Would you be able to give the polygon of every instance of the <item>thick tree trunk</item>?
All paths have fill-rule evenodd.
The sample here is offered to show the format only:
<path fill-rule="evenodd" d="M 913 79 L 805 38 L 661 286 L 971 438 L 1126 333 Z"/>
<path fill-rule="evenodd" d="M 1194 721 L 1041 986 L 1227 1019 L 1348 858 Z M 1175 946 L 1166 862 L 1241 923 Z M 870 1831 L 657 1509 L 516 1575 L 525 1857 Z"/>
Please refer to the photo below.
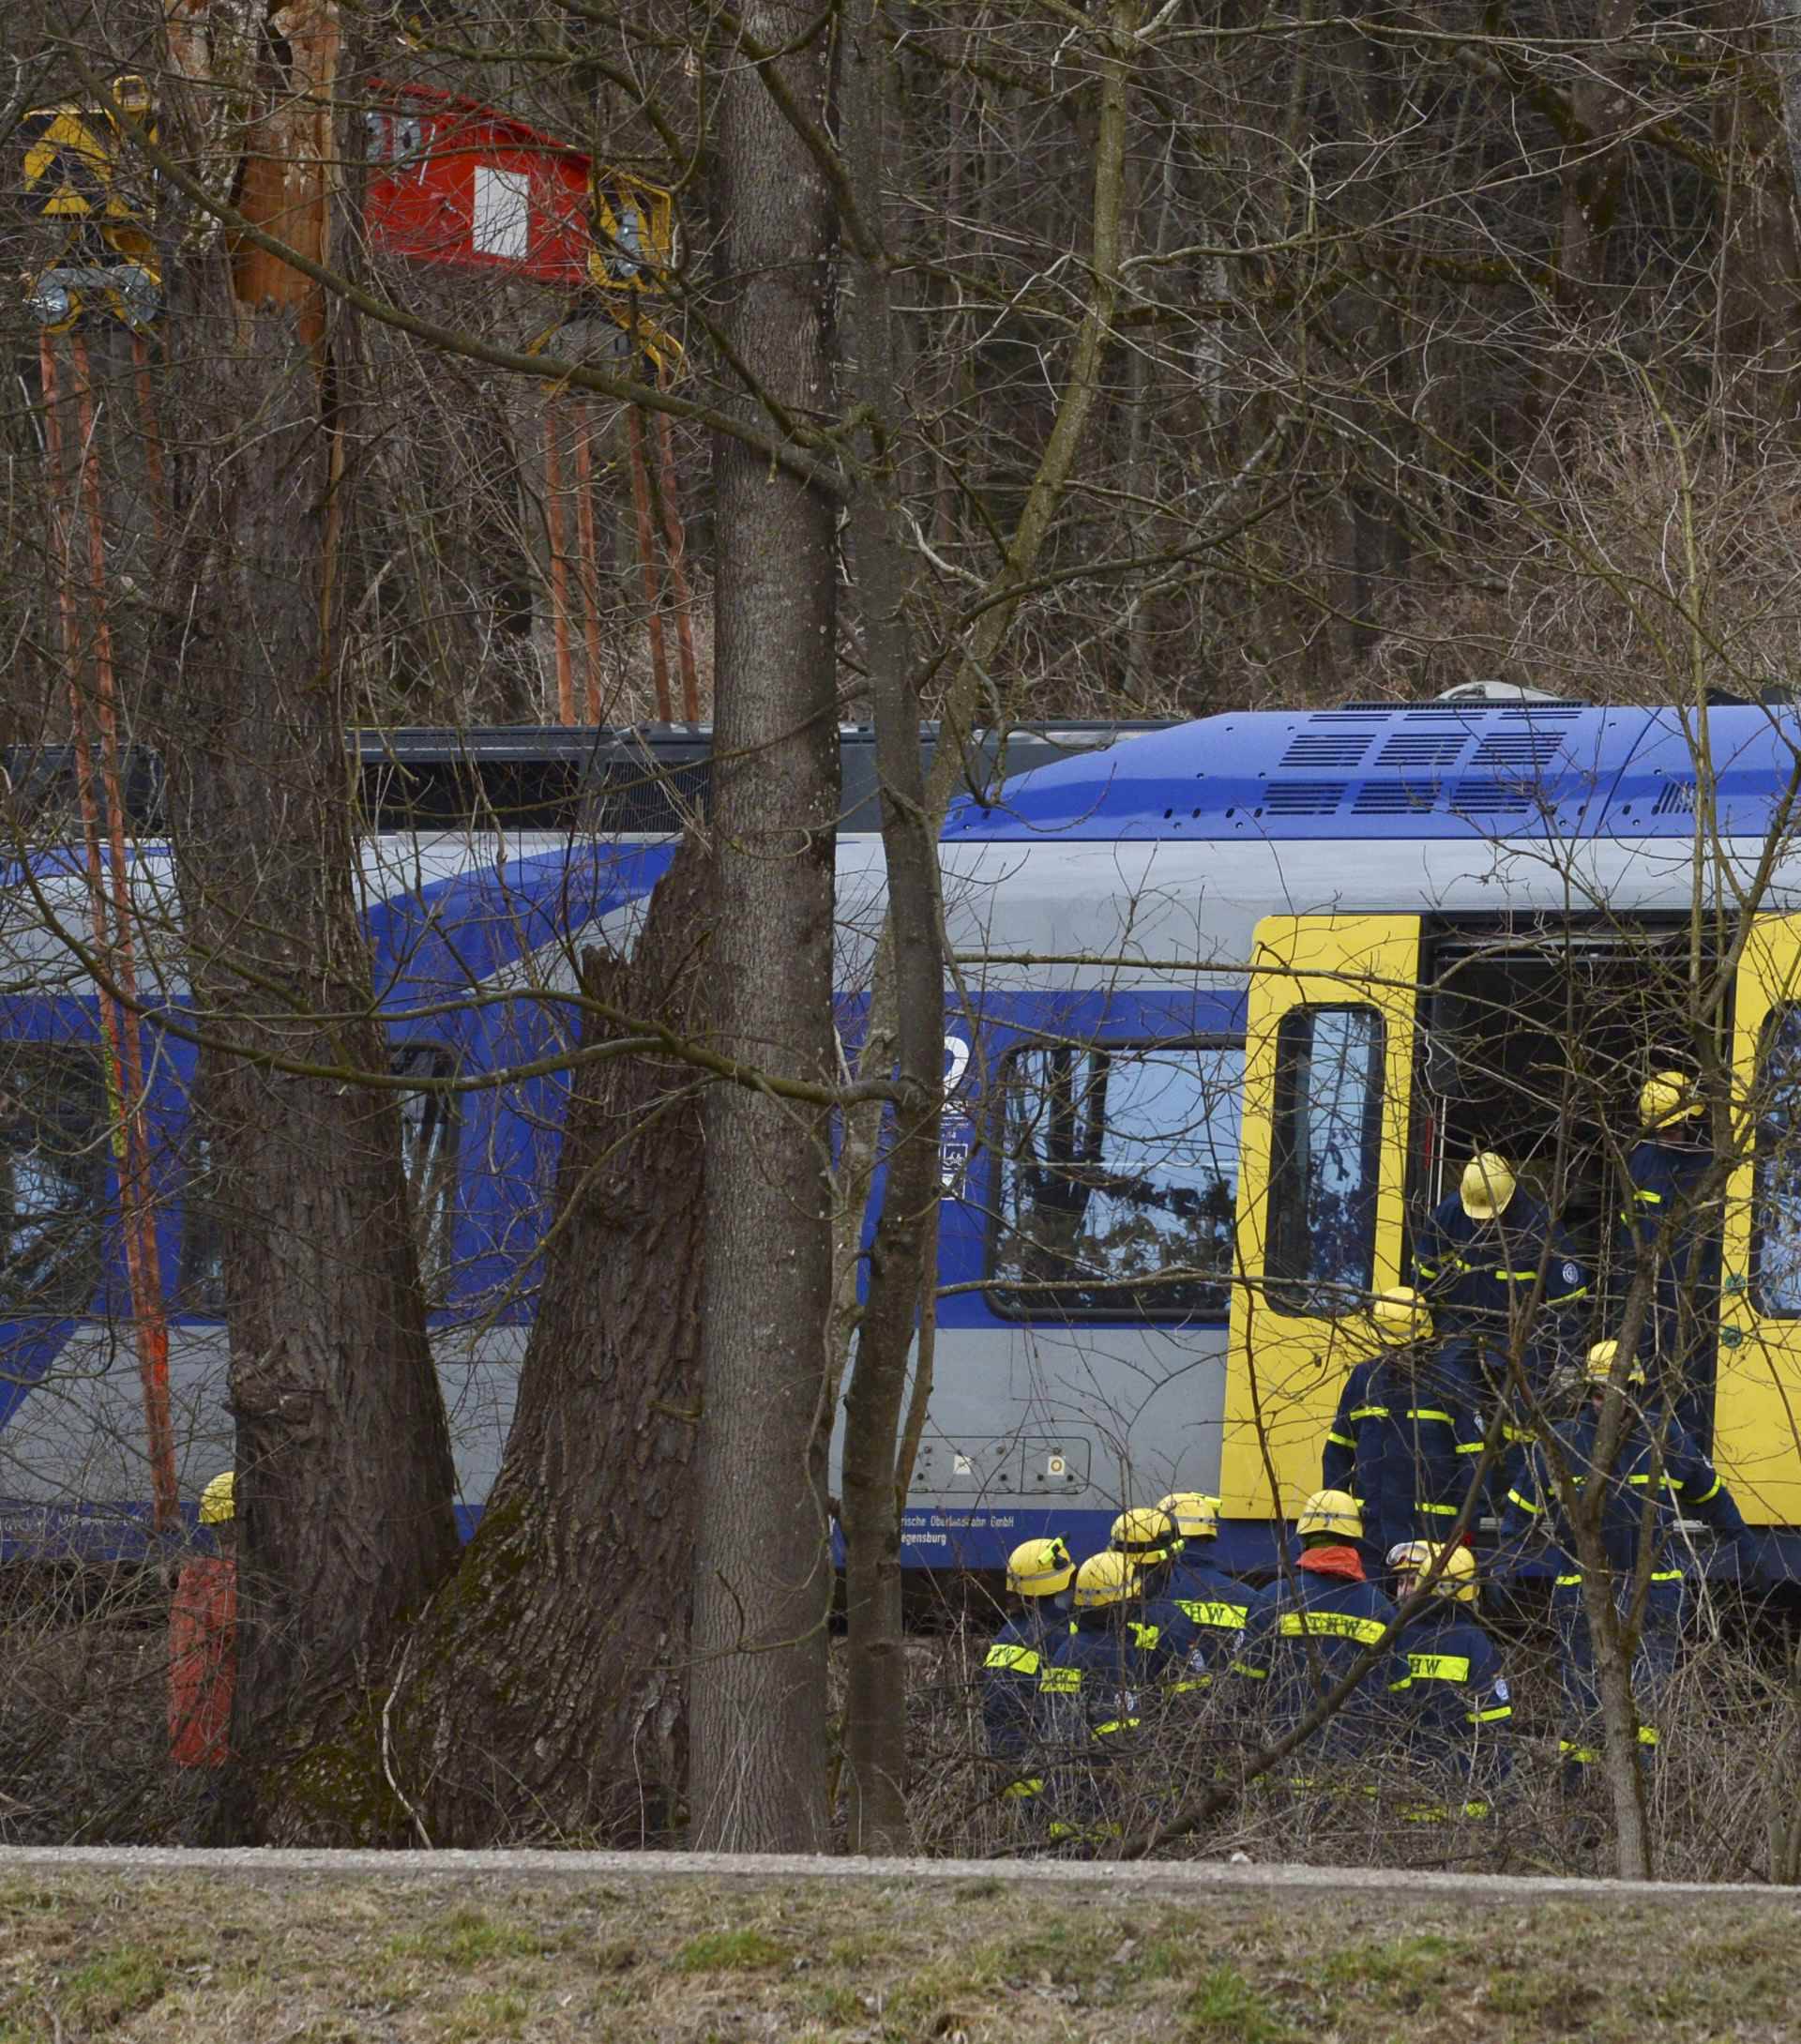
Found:
<path fill-rule="evenodd" d="M 704 1411 L 699 1438 L 691 1726 L 692 1840 L 707 1849 L 819 1850 L 826 1843 L 826 1622 L 834 1583 L 825 1485 L 829 1321 L 832 1303 L 830 1146 L 826 1116 L 736 1085 L 717 1085 L 707 1097 L 706 1265 L 703 1290 Z M 837 1062 L 832 1011 L 833 861 L 837 805 L 834 514 L 830 497 L 722 434 L 716 443 L 718 699 L 713 782 L 719 897 L 712 968 L 719 1048 L 762 1069 L 829 1083 Z M 827 345 L 830 209 L 821 173 L 743 50 L 724 53 L 716 125 L 719 275 L 730 281 L 724 323 L 737 359 L 778 405 L 816 415 L 831 401 Z M 769 65 L 802 109 L 820 103 L 819 17 L 790 0 L 758 0 L 741 12 L 751 47 L 788 52 Z"/>
<path fill-rule="evenodd" d="M 246 319 L 234 344 L 195 314 L 187 373 L 212 423 L 183 437 L 181 508 L 188 547 L 169 609 L 182 623 L 171 658 L 163 749 L 193 999 L 204 1027 L 229 1046 L 211 1056 L 201 1102 L 223 1250 L 240 1515 L 241 1659 L 233 1745 L 246 1765 L 252 1829 L 270 1840 L 346 1842 L 384 1831 L 391 1814 L 375 1783 L 367 1701 L 401 1628 L 456 1560 L 446 1420 L 429 1346 L 394 1094 L 356 1083 L 387 1062 L 352 882 L 356 855 L 342 749 L 346 714 L 320 617 L 329 456 L 313 354 L 291 310 Z M 315 1067 L 308 1076 L 271 1068 L 270 1057 Z"/>
<path fill-rule="evenodd" d="M 563 1138 L 552 1234 L 503 1468 L 462 1568 L 409 1646 L 407 1681 L 394 1710 L 402 1784 L 433 1844 L 472 1846 L 532 1836 L 651 1843 L 672 1828 L 686 1765 L 686 1670 L 693 1523 L 692 1461 L 698 1393 L 703 1151 L 698 1094 L 691 1067 L 635 1055 L 579 1067 Z M 592 997 L 690 1037 L 700 1034 L 708 865 L 690 844 L 658 889 L 632 961 L 586 955 L 583 984 Z M 619 1032 L 598 1021 L 584 1040 L 598 1044 Z"/>

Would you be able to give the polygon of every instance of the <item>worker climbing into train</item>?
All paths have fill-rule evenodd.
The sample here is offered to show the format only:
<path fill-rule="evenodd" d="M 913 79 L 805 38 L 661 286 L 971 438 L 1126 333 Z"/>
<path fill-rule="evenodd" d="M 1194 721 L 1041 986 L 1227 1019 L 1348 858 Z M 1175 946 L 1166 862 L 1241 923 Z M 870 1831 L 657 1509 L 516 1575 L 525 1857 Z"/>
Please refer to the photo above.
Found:
<path fill-rule="evenodd" d="M 1196 1629 L 1191 1658 L 1216 1679 L 1228 1672 L 1252 1619 L 1271 1603 L 1271 1593 L 1237 1580 L 1217 1564 L 1210 1551 L 1217 1546 L 1219 1527 L 1218 1497 L 1197 1492 L 1175 1492 L 1161 1498 L 1156 1509 L 1173 1519 L 1183 1541 L 1165 1591 Z"/>
<path fill-rule="evenodd" d="M 1373 1554 L 1384 1557 L 1399 1543 L 1445 1537 L 1457 1522 L 1473 1481 L 1481 1472 L 1484 1433 L 1479 1416 L 1481 1404 L 1466 1340 L 1436 1340 L 1432 1314 L 1416 1289 L 1396 1285 L 1376 1295 L 1359 1337 L 1368 1351 L 1350 1369 L 1322 1455 L 1322 1487 L 1348 1491 L 1357 1499 Z"/>
<path fill-rule="evenodd" d="M 1630 1647 L 1642 1759 L 1653 1760 L 1659 1741 L 1658 1715 L 1678 1658 L 1685 1597 L 1687 1543 L 1675 1537 L 1678 1520 L 1700 1520 L 1731 1545 L 1744 1573 L 1755 1565 L 1755 1544 L 1730 1490 L 1662 1401 L 1644 1401 L 1645 1371 L 1612 1339 L 1593 1345 L 1585 1362 L 1590 1395 L 1579 1415 L 1555 1426 L 1533 1452 L 1510 1493 L 1502 1530 L 1504 1543 L 1538 1534 L 1550 1541 L 1554 1569 L 1551 1611 L 1560 1639 L 1565 1716 L 1561 1744 L 1566 1789 L 1580 1789 L 1601 1754 L 1595 1655 L 1573 1514 L 1593 1512 L 1609 1576 L 1608 1593 Z M 1618 1416 L 1609 1416 L 1609 1392 L 1618 1385 Z"/>
<path fill-rule="evenodd" d="M 1355 1500 L 1341 1490 L 1322 1490 L 1307 1500 L 1295 1521 L 1296 1553 L 1269 1605 L 1249 1627 L 1233 1672 L 1261 1689 L 1263 1729 L 1271 1739 L 1288 1734 L 1349 1675 L 1363 1657 L 1373 1652 L 1372 1663 L 1335 1713 L 1313 1734 L 1309 1750 L 1339 1760 L 1359 1755 L 1398 1728 L 1411 1679 L 1403 1649 L 1394 1636 L 1397 1607 L 1366 1578 L 1360 1549 L 1366 1529 Z"/>
<path fill-rule="evenodd" d="M 1652 1264 L 1652 1288 L 1641 1354 L 1652 1364 L 1651 1381 L 1674 1400 L 1677 1417 L 1691 1434 L 1705 1424 L 1712 1388 L 1711 1343 L 1718 1311 L 1721 1189 L 1716 1181 L 1714 1143 L 1705 1102 L 1693 1081 L 1669 1069 L 1647 1078 L 1639 1094 L 1641 1138 L 1628 1155 L 1627 1202 L 1620 1215 L 1621 1267 L 1630 1273 L 1644 1260 Z"/>
<path fill-rule="evenodd" d="M 1042 1729 L 1051 1766 L 1052 1840 L 1067 1848 L 1082 1850 L 1120 1830 L 1125 1813 L 1126 1774 L 1153 1749 L 1166 1724 L 1171 1693 L 1188 1673 L 1181 1633 L 1172 1633 L 1161 1622 L 1167 1608 L 1145 1600 L 1143 1571 L 1130 1556 L 1111 1548 L 1085 1560 L 1075 1574 L 1072 1597 L 1073 1620 L 1041 1676 Z"/>
<path fill-rule="evenodd" d="M 229 1734 L 235 1683 L 237 1596 L 235 1474 L 228 1470 L 212 1477 L 202 1492 L 197 1519 L 212 1552 L 194 1552 L 181 1566 L 170 1607 L 168 1661 L 168 1722 L 171 1760 L 178 1769 L 221 1769 L 230 1759 Z"/>
<path fill-rule="evenodd" d="M 1067 1636 L 1074 1563 L 1062 1538 L 1054 1536 L 1022 1542 L 1007 1558 L 1005 1582 L 1015 1609 L 987 1648 L 981 1673 L 982 1712 L 988 1754 L 1004 1771 L 1003 1796 L 1022 1803 L 1040 1796 L 1044 1784 L 1037 1757 L 1041 1677 L 1055 1647 Z"/>
<path fill-rule="evenodd" d="M 1506 1387 L 1523 1392 L 1511 1416 L 1515 1432 L 1529 1431 L 1531 1414 L 1558 1361 L 1576 1357 L 1589 1291 L 1589 1274 L 1566 1231 L 1522 1185 L 1507 1160 L 1492 1150 L 1476 1154 L 1462 1172 L 1458 1189 L 1436 1207 L 1419 1232 L 1414 1256 L 1415 1274 L 1443 1336 L 1470 1340 L 1473 1365 L 1491 1393 Z M 1524 1382 L 1514 1385 L 1509 1364 L 1518 1355 Z"/>
<path fill-rule="evenodd" d="M 1456 1813 L 1477 1820 L 1491 1815 L 1492 1794 L 1506 1779 L 1511 1768 L 1512 1700 L 1500 1652 L 1477 1618 L 1478 1585 L 1475 1555 L 1466 1546 L 1411 1541 L 1393 1547 L 1385 1556 L 1404 1616 L 1401 1642 L 1408 1658 L 1412 1711 L 1409 1742 L 1414 1764 L 1436 1779 L 1425 1799 L 1410 1806 L 1405 1813 L 1415 1822 L 1440 1822 Z M 1424 1597 L 1408 1615 L 1408 1606 L 1424 1592 Z"/>

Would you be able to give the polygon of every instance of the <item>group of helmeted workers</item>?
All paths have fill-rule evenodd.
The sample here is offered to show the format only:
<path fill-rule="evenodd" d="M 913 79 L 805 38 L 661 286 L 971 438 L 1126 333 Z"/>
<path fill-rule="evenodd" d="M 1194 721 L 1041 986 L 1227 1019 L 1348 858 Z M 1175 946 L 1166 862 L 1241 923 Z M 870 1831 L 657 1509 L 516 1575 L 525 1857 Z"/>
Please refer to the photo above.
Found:
<path fill-rule="evenodd" d="M 1589 1274 L 1564 1233 L 1495 1151 L 1481 1152 L 1419 1233 L 1413 1284 L 1385 1290 L 1346 1325 L 1355 1355 L 1323 1446 L 1320 1485 L 1294 1520 L 1294 1540 L 1270 1587 L 1236 1580 L 1215 1563 L 1219 1501 L 1187 1491 L 1119 1514 L 1106 1550 L 1079 1563 L 1055 1536 L 1019 1546 L 1006 1567 L 1013 1613 L 988 1649 L 981 1677 L 987 1746 L 1006 1786 L 1045 1840 L 1090 1841 L 1118 1825 L 1120 1764 L 1132 1754 L 1172 1754 L 1202 1720 L 1245 1752 L 1279 1749 L 1271 1779 L 1305 1788 L 1312 1762 L 1355 1763 L 1380 1746 L 1403 1761 L 1409 1818 L 1486 1817 L 1512 1767 L 1513 1702 L 1500 1650 L 1480 1623 L 1478 1567 L 1469 1537 L 1491 1503 L 1501 1507 L 1497 1569 L 1535 1559 L 1549 1577 L 1561 1672 L 1560 1752 L 1565 1788 L 1579 1793 L 1603 1750 L 1591 1615 L 1611 1606 L 1632 1650 L 1639 1764 L 1656 1759 L 1660 1706 L 1677 1662 L 1691 1555 L 1684 1522 L 1703 1521 L 1747 1562 L 1750 1539 L 1734 1500 L 1688 1431 L 1687 1381 L 1675 1364 L 1694 1339 L 1685 1325 L 1709 1248 L 1689 1212 L 1712 1159 L 1699 1101 L 1677 1074 L 1646 1082 L 1622 1232 L 1627 1252 L 1656 1259 L 1642 1340 L 1583 1340 Z M 1574 1412 L 1553 1419 L 1560 1377 L 1578 1379 Z M 1585 1585 L 1583 1553 L 1606 1581 Z"/>

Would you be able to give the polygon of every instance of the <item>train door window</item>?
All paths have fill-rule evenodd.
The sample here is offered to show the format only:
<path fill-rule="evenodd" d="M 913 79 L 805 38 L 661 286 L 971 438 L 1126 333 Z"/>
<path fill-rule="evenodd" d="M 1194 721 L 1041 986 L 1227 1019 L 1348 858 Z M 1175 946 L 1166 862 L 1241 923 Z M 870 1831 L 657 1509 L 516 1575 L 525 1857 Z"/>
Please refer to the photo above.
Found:
<path fill-rule="evenodd" d="M 991 1244 L 991 1299 L 998 1310 L 1035 1320 L 1077 1316 L 1179 1321 L 1225 1318 L 1231 1276 L 1244 1056 L 1241 1044 L 1196 1042 L 1127 1046 L 1039 1041 L 1012 1052 L 1001 1067 L 997 1110 L 998 1194 Z"/>
<path fill-rule="evenodd" d="M 1766 1025 L 1758 1074 L 1761 1110 L 1756 1136 L 1751 1255 L 1752 1299 L 1760 1315 L 1770 1318 L 1801 1318 L 1801 1007 L 1786 1007 L 1773 1011 Z"/>
<path fill-rule="evenodd" d="M 1309 1007 L 1288 1010 L 1279 1023 L 1271 1142 L 1271 1170 L 1264 1266 L 1270 1302 L 1279 1312 L 1328 1317 L 1353 1309 L 1371 1284 L 1380 1175 L 1379 1148 L 1385 1044 L 1383 1019 L 1373 1007 Z"/>
<path fill-rule="evenodd" d="M 101 1277 L 109 1120 L 104 1081 L 98 1054 L 85 1048 L 11 1041 L 0 1049 L 0 1212 L 6 1229 L 0 1264 L 0 1310 L 8 1314 L 82 1312 L 92 1303 Z"/>
<path fill-rule="evenodd" d="M 423 1086 L 400 1094 L 401 1154 L 428 1296 L 441 1296 L 447 1288 L 450 1270 L 459 1129 L 458 1097 Z M 190 1135 L 190 1163 L 184 1202 L 182 1297 L 187 1310 L 199 1313 L 219 1313 L 225 1305 L 224 1224 L 229 1190 L 215 1174 L 206 1140 L 196 1129 Z M 450 1053 L 440 1047 L 406 1045 L 393 1048 L 388 1064 L 394 1076 L 431 1080 L 446 1079 L 454 1068 Z"/>

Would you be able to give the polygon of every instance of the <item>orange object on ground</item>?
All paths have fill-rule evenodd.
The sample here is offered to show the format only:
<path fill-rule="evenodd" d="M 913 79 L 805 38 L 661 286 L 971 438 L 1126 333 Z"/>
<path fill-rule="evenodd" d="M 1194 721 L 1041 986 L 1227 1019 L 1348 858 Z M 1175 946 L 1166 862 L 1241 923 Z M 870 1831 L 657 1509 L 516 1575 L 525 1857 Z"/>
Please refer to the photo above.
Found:
<path fill-rule="evenodd" d="M 169 1653 L 169 1726 L 171 1760 L 178 1766 L 220 1767 L 229 1759 L 229 1733 L 235 1677 L 236 1559 L 201 1556 L 184 1564 L 171 1605 Z"/>

